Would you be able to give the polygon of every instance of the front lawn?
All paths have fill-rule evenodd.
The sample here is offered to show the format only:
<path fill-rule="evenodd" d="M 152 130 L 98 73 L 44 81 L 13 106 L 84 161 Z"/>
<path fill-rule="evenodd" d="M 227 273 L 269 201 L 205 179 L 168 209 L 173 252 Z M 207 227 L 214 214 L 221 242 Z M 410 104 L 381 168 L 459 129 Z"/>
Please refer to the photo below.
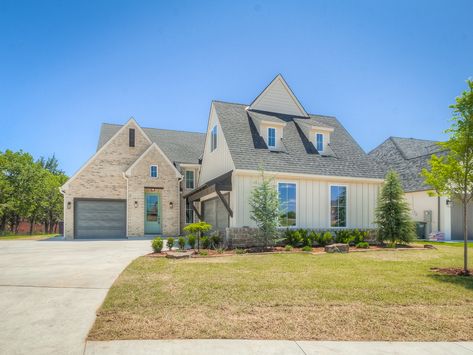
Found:
<path fill-rule="evenodd" d="M 0 234 L 0 241 L 3 240 L 38 240 L 47 239 L 55 236 L 59 234 L 44 234 L 32 235 L 26 234 L 28 235 L 11 235 L 1 236 Z"/>
<path fill-rule="evenodd" d="M 89 335 L 91 340 L 205 338 L 329 340 L 473 340 L 473 277 L 440 275 L 430 270 L 431 267 L 462 267 L 462 249 L 454 247 L 437 245 L 438 250 L 379 251 L 321 255 L 301 254 L 243 255 L 182 260 L 142 257 L 134 261 L 115 282 L 98 313 L 97 319 Z"/>

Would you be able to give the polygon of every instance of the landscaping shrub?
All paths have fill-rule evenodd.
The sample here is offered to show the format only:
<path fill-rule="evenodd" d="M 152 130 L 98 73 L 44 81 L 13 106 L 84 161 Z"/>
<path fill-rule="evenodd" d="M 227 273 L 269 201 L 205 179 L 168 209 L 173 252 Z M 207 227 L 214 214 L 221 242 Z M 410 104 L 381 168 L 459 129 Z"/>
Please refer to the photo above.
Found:
<path fill-rule="evenodd" d="M 343 229 L 341 230 L 336 230 L 335 233 L 335 242 L 337 243 L 341 243 L 348 244 L 353 241 L 353 236 L 350 234 L 352 234 L 350 230 Z"/>
<path fill-rule="evenodd" d="M 235 253 L 238 254 L 244 254 L 246 253 L 245 249 L 243 249 L 237 248 L 236 250 L 235 248 Z"/>
<path fill-rule="evenodd" d="M 287 229 L 285 233 L 286 239 L 286 244 L 293 245 L 291 246 L 296 247 L 301 244 L 302 240 L 301 236 L 298 230 L 295 230 Z"/>
<path fill-rule="evenodd" d="M 154 252 L 159 253 L 162 251 L 163 245 L 163 241 L 160 237 L 156 237 L 156 238 L 152 240 L 152 247 L 154 251 Z"/>
<path fill-rule="evenodd" d="M 195 235 L 191 234 L 189 234 L 188 237 L 188 243 L 191 249 L 195 249 L 196 237 Z"/>
<path fill-rule="evenodd" d="M 211 247 L 215 249 L 216 248 L 220 245 L 221 242 L 220 233 L 217 231 L 210 236 L 210 241 Z"/>
<path fill-rule="evenodd" d="M 307 246 L 310 245 L 309 232 L 307 229 L 298 229 L 297 232 L 299 233 L 301 242 L 303 246 Z"/>
<path fill-rule="evenodd" d="M 322 233 L 324 234 L 319 234 L 320 237 L 318 241 L 318 244 L 323 247 L 325 246 L 333 243 L 333 237 L 331 233 L 327 231 L 328 232 Z"/>
<path fill-rule="evenodd" d="M 223 248 L 220 248 L 216 249 L 216 250 L 218 254 L 223 254 L 224 253 L 224 249 Z"/>
<path fill-rule="evenodd" d="M 302 250 L 302 251 L 306 252 L 310 252 L 312 251 L 312 247 L 307 245 L 303 247 Z"/>
<path fill-rule="evenodd" d="M 201 238 L 201 242 L 202 248 L 207 249 L 211 248 L 210 247 L 211 242 L 208 236 L 204 236 Z"/>
<path fill-rule="evenodd" d="M 309 238 L 310 244 L 307 245 L 313 246 L 317 243 L 320 237 L 320 233 L 317 233 L 313 231 L 312 230 L 309 234 Z"/>
<path fill-rule="evenodd" d="M 171 250 L 174 244 L 174 239 L 173 237 L 169 237 L 167 240 L 167 246 L 169 250 Z"/>
<path fill-rule="evenodd" d="M 288 252 L 293 250 L 293 247 L 290 245 L 286 245 L 285 247 L 285 251 L 289 251 Z"/>
<path fill-rule="evenodd" d="M 185 244 L 186 242 L 184 237 L 180 236 L 178 239 L 178 244 L 180 249 L 183 250 L 184 250 L 185 246 Z"/>
<path fill-rule="evenodd" d="M 369 248 L 369 243 L 367 242 L 360 242 L 356 244 L 356 248 L 367 249 Z"/>
<path fill-rule="evenodd" d="M 208 252 L 203 250 L 201 252 L 200 250 L 198 254 L 202 256 L 207 256 L 208 254 Z"/>

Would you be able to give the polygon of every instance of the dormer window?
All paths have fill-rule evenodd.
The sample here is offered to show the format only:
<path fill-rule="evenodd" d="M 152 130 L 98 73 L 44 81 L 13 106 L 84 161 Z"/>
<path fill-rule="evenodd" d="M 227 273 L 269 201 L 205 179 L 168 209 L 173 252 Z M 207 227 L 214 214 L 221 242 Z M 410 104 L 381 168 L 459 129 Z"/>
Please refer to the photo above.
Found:
<path fill-rule="evenodd" d="M 316 147 L 317 151 L 322 152 L 323 152 L 324 148 L 324 135 L 320 133 L 317 133 L 316 136 Z"/>
<path fill-rule="evenodd" d="M 269 127 L 267 133 L 268 140 L 267 143 L 269 148 L 272 149 L 276 148 L 276 129 L 272 127 Z"/>
<path fill-rule="evenodd" d="M 211 133 L 211 152 L 215 150 L 217 147 L 217 125 L 216 125 L 212 128 Z"/>

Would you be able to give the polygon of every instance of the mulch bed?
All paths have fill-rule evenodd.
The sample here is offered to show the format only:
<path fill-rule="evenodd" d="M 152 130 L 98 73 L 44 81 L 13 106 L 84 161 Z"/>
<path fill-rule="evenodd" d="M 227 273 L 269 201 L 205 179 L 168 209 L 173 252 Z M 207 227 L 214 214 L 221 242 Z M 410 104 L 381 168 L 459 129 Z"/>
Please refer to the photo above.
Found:
<path fill-rule="evenodd" d="M 429 269 L 436 272 L 446 275 L 459 276 L 464 276 L 473 277 L 473 270 L 471 269 L 468 270 L 468 274 L 465 273 L 463 269 L 464 268 L 434 268 L 436 267 Z"/>

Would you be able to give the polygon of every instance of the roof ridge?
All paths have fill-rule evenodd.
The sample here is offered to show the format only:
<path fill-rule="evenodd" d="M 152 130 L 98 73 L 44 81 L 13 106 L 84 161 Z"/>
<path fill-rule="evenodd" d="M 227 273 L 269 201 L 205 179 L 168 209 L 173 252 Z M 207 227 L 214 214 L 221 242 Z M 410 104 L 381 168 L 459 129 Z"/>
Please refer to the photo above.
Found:
<path fill-rule="evenodd" d="M 148 129 L 166 131 L 171 131 L 185 133 L 193 133 L 203 135 L 207 134 L 204 132 L 200 132 L 190 131 L 171 129 L 161 128 L 147 127 L 139 126 L 143 129 Z M 123 124 L 119 124 L 103 122 L 102 125 L 108 125 L 119 126 L 119 127 L 123 126 Z"/>
<path fill-rule="evenodd" d="M 391 136 L 388 138 L 395 139 L 409 139 L 418 141 L 433 142 L 441 142 L 441 141 L 429 139 L 416 138 L 412 137 L 403 137 L 395 136 Z"/>

